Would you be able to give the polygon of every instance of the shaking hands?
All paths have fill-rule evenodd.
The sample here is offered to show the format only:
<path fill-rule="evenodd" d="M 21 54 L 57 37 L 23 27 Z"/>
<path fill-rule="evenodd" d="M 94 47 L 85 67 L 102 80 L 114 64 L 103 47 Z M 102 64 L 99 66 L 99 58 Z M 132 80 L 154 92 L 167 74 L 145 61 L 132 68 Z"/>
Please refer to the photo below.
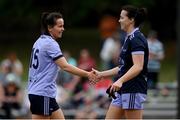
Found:
<path fill-rule="evenodd" d="M 90 84 L 94 84 L 93 85 L 100 81 L 103 77 L 102 76 L 100 71 L 99 73 L 99 71 L 92 68 L 92 69 L 91 73 L 90 71 L 88 77 Z"/>

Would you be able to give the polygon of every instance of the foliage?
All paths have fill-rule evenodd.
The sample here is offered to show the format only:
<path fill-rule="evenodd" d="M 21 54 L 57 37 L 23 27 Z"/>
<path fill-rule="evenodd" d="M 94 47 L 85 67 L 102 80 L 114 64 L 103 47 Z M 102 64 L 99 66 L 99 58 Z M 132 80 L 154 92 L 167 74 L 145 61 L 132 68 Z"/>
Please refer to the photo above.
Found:
<path fill-rule="evenodd" d="M 36 24 L 39 19 L 39 14 L 44 11 L 48 11 L 57 10 L 62 12 L 69 26 L 83 25 L 87 25 L 91 26 L 92 25 L 97 24 L 97 21 L 102 14 L 103 13 L 108 11 L 119 12 L 122 5 L 129 4 L 137 5 L 139 6 L 143 5 L 147 7 L 151 7 L 155 4 L 155 0 L 148 1 L 144 0 L 93 0 L 44 0 L 26 0 L 28 1 L 20 0 L 0 0 L 0 3 L 1 19 L 4 19 L 4 21 L 9 20 L 9 18 L 13 18 L 10 23 L 12 24 L 17 22 L 18 21 L 22 21 L 27 20 L 32 22 L 32 24 Z"/>

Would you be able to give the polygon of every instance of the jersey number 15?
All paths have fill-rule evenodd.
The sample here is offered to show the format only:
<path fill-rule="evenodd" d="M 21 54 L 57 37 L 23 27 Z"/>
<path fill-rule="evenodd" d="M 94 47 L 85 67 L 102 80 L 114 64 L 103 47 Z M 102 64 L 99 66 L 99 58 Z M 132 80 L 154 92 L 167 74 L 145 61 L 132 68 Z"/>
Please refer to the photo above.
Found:
<path fill-rule="evenodd" d="M 37 69 L 39 65 L 39 58 L 38 60 L 39 49 L 37 49 L 33 48 L 32 50 L 30 62 L 30 68 L 33 67 L 35 69 Z"/>

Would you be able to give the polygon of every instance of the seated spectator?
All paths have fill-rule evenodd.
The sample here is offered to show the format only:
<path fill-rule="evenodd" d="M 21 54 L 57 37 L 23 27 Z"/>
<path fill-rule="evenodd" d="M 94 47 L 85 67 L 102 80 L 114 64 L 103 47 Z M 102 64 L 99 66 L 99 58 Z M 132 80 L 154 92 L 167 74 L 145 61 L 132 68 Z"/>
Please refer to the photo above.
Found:
<path fill-rule="evenodd" d="M 93 67 L 94 69 L 96 67 L 96 63 L 94 58 L 91 57 L 90 52 L 86 49 L 82 49 L 80 52 L 80 56 L 78 62 L 78 67 L 82 69 L 87 71 L 91 71 Z M 87 80 L 87 78 L 80 78 L 79 85 L 82 85 L 82 89 L 85 91 L 87 91 L 89 88 L 89 84 Z"/>
<path fill-rule="evenodd" d="M 6 72 L 10 73 L 14 73 L 19 76 L 21 77 L 23 72 L 23 66 L 21 62 L 17 57 L 16 53 L 14 52 L 10 52 L 7 56 L 7 58 L 2 61 L 1 64 L 1 71 L 4 73 L 8 73 Z"/>
<path fill-rule="evenodd" d="M 5 118 L 11 118 L 18 117 L 20 113 L 21 105 L 23 99 L 22 98 L 23 95 L 22 94 L 20 87 L 20 79 L 16 74 L 10 73 L 11 74 L 7 74 L 6 78 L 5 76 L 4 91 L 4 100 L 2 104 L 2 108 L 5 112 Z"/>
<path fill-rule="evenodd" d="M 4 63 L 2 63 L 0 69 L 0 80 L 1 84 L 4 84 L 5 82 L 5 78 L 7 74 L 11 72 L 9 67 L 8 64 Z"/>
<path fill-rule="evenodd" d="M 82 49 L 80 52 L 80 56 L 78 62 L 78 67 L 82 69 L 87 71 L 91 71 L 93 67 L 94 69 L 96 66 L 95 59 L 91 57 L 91 56 L 88 50 L 86 49 Z"/>
<path fill-rule="evenodd" d="M 77 107 L 78 107 L 84 104 L 85 99 L 87 94 L 90 92 L 91 88 L 89 85 L 87 78 L 76 76 L 74 80 L 73 78 L 74 90 L 72 92 L 72 96 L 71 100 L 72 106 Z M 78 62 L 78 67 L 82 69 L 87 71 L 91 71 L 93 67 L 94 69 L 96 66 L 94 58 L 91 57 L 89 51 L 86 49 L 82 49 L 80 52 L 80 56 Z"/>

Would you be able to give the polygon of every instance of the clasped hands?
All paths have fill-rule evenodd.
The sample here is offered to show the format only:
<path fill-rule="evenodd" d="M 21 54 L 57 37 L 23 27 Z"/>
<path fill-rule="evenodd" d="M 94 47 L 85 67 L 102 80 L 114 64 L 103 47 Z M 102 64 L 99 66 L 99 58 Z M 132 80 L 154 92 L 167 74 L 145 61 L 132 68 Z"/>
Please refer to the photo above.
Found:
<path fill-rule="evenodd" d="M 122 86 L 122 80 L 119 79 L 107 88 L 106 93 L 110 96 L 108 97 L 112 97 L 114 100 L 116 98 L 115 93 L 115 92 L 119 91 Z M 88 76 L 90 84 L 94 84 L 93 85 L 100 81 L 104 77 L 103 72 L 97 71 L 99 70 L 92 69 L 91 73 L 90 71 Z"/>
<path fill-rule="evenodd" d="M 94 85 L 95 84 L 101 80 L 102 79 L 102 75 L 101 77 L 100 72 L 94 69 L 93 68 L 91 72 L 89 72 L 88 77 L 90 84 Z"/>

